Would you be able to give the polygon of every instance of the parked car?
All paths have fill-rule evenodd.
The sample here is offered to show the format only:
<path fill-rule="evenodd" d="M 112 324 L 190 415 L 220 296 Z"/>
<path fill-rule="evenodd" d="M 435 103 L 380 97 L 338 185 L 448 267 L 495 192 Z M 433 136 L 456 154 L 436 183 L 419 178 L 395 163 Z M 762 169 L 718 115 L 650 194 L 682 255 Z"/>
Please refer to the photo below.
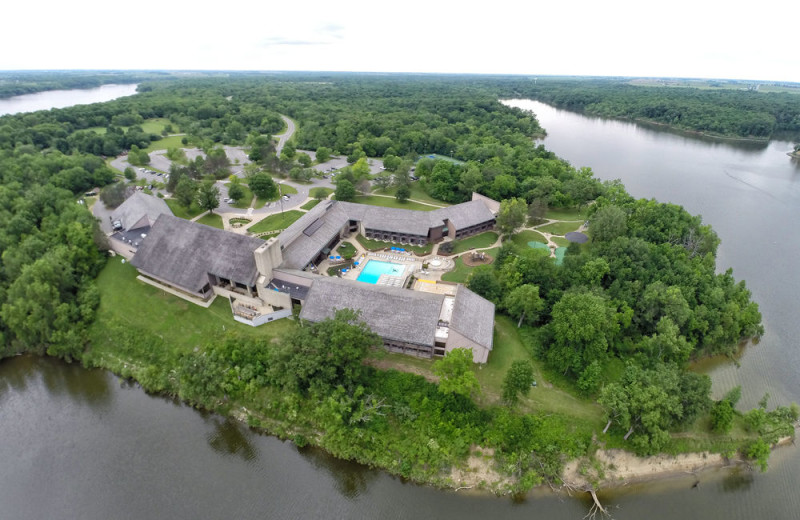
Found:
<path fill-rule="evenodd" d="M 281 198 L 285 201 L 288 201 L 289 200 L 289 196 L 287 195 L 285 195 Z"/>

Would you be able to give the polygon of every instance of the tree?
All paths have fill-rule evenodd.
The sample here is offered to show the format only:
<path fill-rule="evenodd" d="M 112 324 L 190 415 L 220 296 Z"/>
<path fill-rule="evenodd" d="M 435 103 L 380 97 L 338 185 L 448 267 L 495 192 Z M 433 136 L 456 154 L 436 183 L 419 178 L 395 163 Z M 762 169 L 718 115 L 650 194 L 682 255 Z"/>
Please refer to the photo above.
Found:
<path fill-rule="evenodd" d="M 396 171 L 400 165 L 403 160 L 395 155 L 386 155 L 383 159 L 383 165 L 387 170 L 392 171 Z"/>
<path fill-rule="evenodd" d="M 99 197 L 108 208 L 115 208 L 124 202 L 127 196 L 128 186 L 122 182 L 118 182 L 104 187 L 100 192 Z"/>
<path fill-rule="evenodd" d="M 481 265 L 474 268 L 467 280 L 467 285 L 469 289 L 483 297 L 493 302 L 497 302 L 501 296 L 502 288 L 498 279 L 492 266 L 488 265 Z"/>
<path fill-rule="evenodd" d="M 505 296 L 503 303 L 509 314 L 513 317 L 519 316 L 518 329 L 525 320 L 529 324 L 535 324 L 539 317 L 539 314 L 544 307 L 544 303 L 539 296 L 539 287 L 529 284 L 525 284 L 517 287 Z"/>
<path fill-rule="evenodd" d="M 465 348 L 455 348 L 446 354 L 444 358 L 436 361 L 433 366 L 433 373 L 440 378 L 438 389 L 440 392 L 461 395 L 465 397 L 470 397 L 474 392 L 479 391 L 479 383 L 475 374 L 472 370 L 473 358 L 471 349 Z"/>
<path fill-rule="evenodd" d="M 373 181 L 374 185 L 379 189 L 384 190 L 390 186 L 391 182 L 391 176 L 385 172 L 383 172 L 375 177 Z"/>
<path fill-rule="evenodd" d="M 175 197 L 180 204 L 185 207 L 190 207 L 195 198 L 198 187 L 197 183 L 186 177 L 184 177 L 178 182 L 174 193 Z"/>
<path fill-rule="evenodd" d="M 135 181 L 136 177 L 136 175 L 135 170 L 131 167 L 130 166 L 125 168 L 124 172 L 124 176 L 127 180 L 131 181 Z"/>
<path fill-rule="evenodd" d="M 528 209 L 525 200 L 520 198 L 514 198 L 501 201 L 499 213 L 497 217 L 497 225 L 502 234 L 510 234 L 517 228 L 523 225 L 526 219 Z"/>
<path fill-rule="evenodd" d="M 197 193 L 197 202 L 200 207 L 205 210 L 211 212 L 219 206 L 219 197 L 220 193 L 218 188 L 213 181 L 208 181 L 201 184 Z"/>
<path fill-rule="evenodd" d="M 356 195 L 356 190 L 352 183 L 346 179 L 342 179 L 337 182 L 337 186 L 335 192 L 335 196 L 336 200 L 343 201 L 350 201 L 354 199 Z"/>
<path fill-rule="evenodd" d="M 275 198 L 279 193 L 277 186 L 271 177 L 265 173 L 258 173 L 249 178 L 248 182 L 250 189 L 258 198 L 267 200 Z"/>
<path fill-rule="evenodd" d="M 304 168 L 307 168 L 311 166 L 312 162 L 311 158 L 308 154 L 304 153 L 298 153 L 296 159 Z"/>
<path fill-rule="evenodd" d="M 312 324 L 306 323 L 283 340 L 283 347 L 278 347 L 276 355 L 277 359 L 271 368 L 274 378 L 288 387 L 301 391 L 311 391 L 325 392 L 340 385 L 346 388 L 353 388 L 359 381 L 364 369 L 362 362 L 370 347 L 381 344 L 381 340 L 359 317 L 358 313 L 350 309 L 341 309 L 336 311 L 334 317 Z"/>
<path fill-rule="evenodd" d="M 548 208 L 547 202 L 545 200 L 538 198 L 533 199 L 529 205 L 528 214 L 532 224 L 537 224 L 541 222 L 544 218 L 547 212 Z"/>
<path fill-rule="evenodd" d="M 401 184 L 397 189 L 395 196 L 397 201 L 402 203 L 407 201 L 412 193 L 408 184 Z"/>
<path fill-rule="evenodd" d="M 726 399 L 722 399 L 714 404 L 711 411 L 711 422 L 712 430 L 716 433 L 726 433 L 730 432 L 732 426 L 734 415 L 734 409 L 730 402 Z"/>
<path fill-rule="evenodd" d="M 331 156 L 331 152 L 330 148 L 323 146 L 319 146 L 316 151 L 316 159 L 318 163 L 327 162 Z"/>
<path fill-rule="evenodd" d="M 324 188 L 318 187 L 310 190 L 309 195 L 310 193 L 310 196 L 318 200 L 322 200 L 326 198 L 328 194 L 328 190 Z"/>
<path fill-rule="evenodd" d="M 603 296 L 587 291 L 571 291 L 564 294 L 553 307 L 551 314 L 551 327 L 553 338 L 547 353 L 547 358 L 551 365 L 565 374 L 570 372 L 579 376 L 592 361 L 603 359 L 613 338 L 619 331 L 619 325 L 615 310 Z"/>
<path fill-rule="evenodd" d="M 245 192 L 243 186 L 238 182 L 232 182 L 228 188 L 228 197 L 236 201 L 241 200 L 245 196 Z"/>
<path fill-rule="evenodd" d="M 614 205 L 608 205 L 598 210 L 590 221 L 589 230 L 593 240 L 600 242 L 610 241 L 617 237 L 625 235 L 627 231 L 627 216 L 624 210 Z"/>
<path fill-rule="evenodd" d="M 520 395 L 527 396 L 534 382 L 533 367 L 529 360 L 514 360 L 505 376 L 502 385 L 502 396 L 504 401 L 513 406 L 518 402 Z"/>

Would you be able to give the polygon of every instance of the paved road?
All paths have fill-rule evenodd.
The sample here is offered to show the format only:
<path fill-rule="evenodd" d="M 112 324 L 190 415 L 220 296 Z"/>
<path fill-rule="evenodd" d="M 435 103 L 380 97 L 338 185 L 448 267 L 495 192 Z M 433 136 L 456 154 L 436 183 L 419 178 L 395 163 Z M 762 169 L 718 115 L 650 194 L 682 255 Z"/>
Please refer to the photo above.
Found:
<path fill-rule="evenodd" d="M 287 131 L 281 134 L 274 136 L 278 138 L 278 142 L 276 146 L 276 154 L 279 156 L 285 144 L 288 140 L 294 133 L 296 129 L 293 121 L 285 115 L 281 115 L 281 117 L 287 125 Z"/>

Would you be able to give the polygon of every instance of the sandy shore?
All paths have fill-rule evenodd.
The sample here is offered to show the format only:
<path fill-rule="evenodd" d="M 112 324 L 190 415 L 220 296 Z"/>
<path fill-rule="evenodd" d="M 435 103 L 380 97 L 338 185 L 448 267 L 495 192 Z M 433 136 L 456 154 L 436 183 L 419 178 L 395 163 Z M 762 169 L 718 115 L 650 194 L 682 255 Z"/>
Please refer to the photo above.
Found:
<path fill-rule="evenodd" d="M 637 482 L 684 474 L 689 474 L 705 469 L 724 466 L 731 463 L 723 455 L 706 452 L 683 454 L 675 456 L 669 455 L 660 455 L 643 458 L 621 450 L 598 450 L 595 455 L 595 460 L 602 465 L 603 478 L 600 483 L 601 488 L 612 487 Z M 581 472 L 581 460 L 573 460 L 565 466 L 563 475 L 564 481 L 567 485 L 578 488 L 583 488 L 590 484 L 590 479 L 597 476 L 597 471 Z"/>

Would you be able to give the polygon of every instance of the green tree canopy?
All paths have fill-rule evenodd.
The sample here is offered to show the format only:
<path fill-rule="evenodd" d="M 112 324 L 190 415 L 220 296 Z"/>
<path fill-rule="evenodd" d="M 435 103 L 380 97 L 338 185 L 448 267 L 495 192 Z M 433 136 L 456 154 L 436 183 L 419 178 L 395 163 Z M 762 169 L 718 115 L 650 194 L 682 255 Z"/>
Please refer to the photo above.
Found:
<path fill-rule="evenodd" d="M 514 360 L 511 365 L 503 380 L 502 387 L 502 396 L 504 401 L 510 405 L 514 405 L 519 401 L 520 395 L 527 396 L 534 381 L 533 370 L 532 364 L 527 360 Z"/>
<path fill-rule="evenodd" d="M 268 200 L 275 198 L 278 194 L 278 188 L 271 176 L 265 173 L 257 173 L 248 179 L 248 184 L 251 190 L 258 198 Z"/>
<path fill-rule="evenodd" d="M 479 391 L 480 387 L 477 378 L 472 370 L 473 361 L 473 357 L 471 349 L 465 348 L 456 348 L 446 353 L 445 357 L 436 361 L 433 366 L 433 373 L 440 378 L 438 388 L 441 392 L 461 395 L 465 397 L 469 397 L 474 393 Z"/>
<path fill-rule="evenodd" d="M 352 182 L 346 179 L 342 179 L 337 182 L 337 186 L 335 192 L 335 196 L 336 200 L 343 201 L 350 201 L 354 199 L 356 195 L 356 190 Z"/>
<path fill-rule="evenodd" d="M 197 201 L 199 206 L 203 209 L 210 212 L 219 207 L 219 198 L 220 192 L 213 181 L 206 181 L 200 185 L 197 194 Z"/>
<path fill-rule="evenodd" d="M 509 234 L 524 224 L 526 219 L 528 209 L 527 204 L 524 199 L 518 198 L 510 198 L 512 199 L 502 200 L 497 218 L 497 225 L 499 230 L 504 234 Z"/>

